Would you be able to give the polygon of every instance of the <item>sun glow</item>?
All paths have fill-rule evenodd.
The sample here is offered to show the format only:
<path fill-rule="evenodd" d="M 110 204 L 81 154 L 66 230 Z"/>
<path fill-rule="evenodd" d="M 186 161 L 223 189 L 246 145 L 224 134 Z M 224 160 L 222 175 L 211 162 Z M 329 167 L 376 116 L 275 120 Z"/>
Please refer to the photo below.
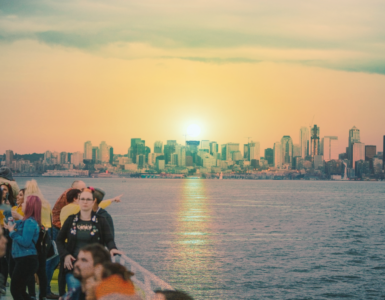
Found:
<path fill-rule="evenodd" d="M 201 132 L 201 130 L 200 126 L 199 126 L 195 124 L 192 124 L 188 126 L 186 132 L 187 136 L 191 138 L 195 138 L 199 136 Z"/>

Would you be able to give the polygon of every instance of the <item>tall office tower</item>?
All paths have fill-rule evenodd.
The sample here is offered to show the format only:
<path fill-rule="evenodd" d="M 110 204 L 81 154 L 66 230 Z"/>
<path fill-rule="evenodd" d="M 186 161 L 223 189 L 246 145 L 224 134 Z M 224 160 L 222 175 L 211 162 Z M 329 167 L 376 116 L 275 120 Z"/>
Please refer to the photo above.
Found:
<path fill-rule="evenodd" d="M 302 126 L 300 130 L 300 141 L 301 153 L 301 157 L 304 158 L 309 155 L 309 143 L 310 145 L 309 138 L 309 128 L 305 126 Z"/>
<path fill-rule="evenodd" d="M 83 162 L 83 153 L 79 152 L 76 152 L 72 153 L 71 159 L 71 163 L 75 166 L 77 167 L 78 166 Z"/>
<path fill-rule="evenodd" d="M 338 137 L 334 136 L 326 136 L 321 140 L 323 140 L 322 145 L 323 149 L 322 154 L 323 152 L 324 161 L 327 162 L 333 159 L 337 159 L 336 155 L 332 155 L 334 154 L 332 151 L 332 141 L 334 140 L 338 140 Z"/>
<path fill-rule="evenodd" d="M 99 147 L 95 146 L 93 147 L 92 148 L 92 156 L 91 158 L 95 164 L 96 163 L 99 161 Z"/>
<path fill-rule="evenodd" d="M 138 169 L 140 169 L 144 168 L 145 162 L 145 155 L 143 154 L 138 154 L 136 158 L 137 166 L 138 164 Z"/>
<path fill-rule="evenodd" d="M 265 148 L 264 156 L 268 163 L 268 164 L 272 166 L 274 163 L 274 150 L 271 148 L 267 148 L 266 150 Z"/>
<path fill-rule="evenodd" d="M 217 142 L 213 141 L 214 142 L 210 142 L 210 154 L 214 156 L 215 157 L 218 152 L 218 146 Z"/>
<path fill-rule="evenodd" d="M 260 159 L 260 143 L 258 142 L 251 141 L 249 144 L 249 154 L 248 161 L 252 161 L 250 160 L 254 159 L 259 161 Z"/>
<path fill-rule="evenodd" d="M 201 143 L 201 150 L 206 151 L 204 152 L 210 153 L 210 141 L 208 140 L 202 140 Z"/>
<path fill-rule="evenodd" d="M 44 158 L 43 162 L 47 164 L 51 164 L 51 159 L 52 155 L 51 151 L 46 151 L 44 154 Z"/>
<path fill-rule="evenodd" d="M 244 144 L 244 160 L 249 160 L 249 144 Z"/>
<path fill-rule="evenodd" d="M 167 164 L 171 163 L 172 155 L 173 154 L 175 153 L 176 145 L 172 144 L 169 144 L 168 141 L 166 145 L 164 145 L 164 151 L 165 163 Z"/>
<path fill-rule="evenodd" d="M 290 136 L 283 136 L 281 140 L 281 164 L 287 164 L 292 165 L 293 151 L 293 144 L 292 140 Z"/>
<path fill-rule="evenodd" d="M 60 164 L 66 164 L 68 161 L 68 157 L 67 152 L 61 152 L 60 155 Z"/>
<path fill-rule="evenodd" d="M 370 161 L 377 153 L 376 150 L 376 146 L 374 145 L 366 145 L 365 148 L 365 159 L 366 161 Z"/>
<path fill-rule="evenodd" d="M 60 164 L 60 153 L 56 151 L 55 150 L 52 154 L 52 163 L 55 164 Z"/>
<path fill-rule="evenodd" d="M 226 146 L 225 160 L 231 161 L 232 159 L 232 152 L 240 151 L 239 150 L 239 143 L 227 143 Z"/>
<path fill-rule="evenodd" d="M 382 170 L 385 170 L 385 154 L 384 156 L 385 150 L 385 134 L 383 137 L 383 156 L 382 160 L 383 160 Z"/>
<path fill-rule="evenodd" d="M 13 160 L 14 154 L 12 150 L 6 150 L 6 162 L 7 166 L 10 166 Z"/>
<path fill-rule="evenodd" d="M 99 159 L 102 163 L 106 163 L 109 162 L 109 147 L 104 140 L 100 143 L 99 150 Z"/>
<path fill-rule="evenodd" d="M 353 169 L 355 166 L 355 162 L 361 160 L 365 160 L 365 144 L 363 143 L 357 142 L 352 144 L 352 163 Z"/>
<path fill-rule="evenodd" d="M 273 151 L 274 167 L 279 168 L 283 167 L 282 166 L 282 147 L 280 142 L 275 142 L 274 145 Z"/>
<path fill-rule="evenodd" d="M 349 135 L 348 154 L 349 163 L 351 168 L 354 168 L 353 161 L 352 152 L 352 148 L 354 143 L 359 143 L 360 141 L 360 130 L 353 126 L 354 127 L 349 130 Z"/>
<path fill-rule="evenodd" d="M 145 141 L 140 139 L 141 138 L 132 138 L 131 141 L 130 154 L 130 158 L 131 158 L 133 163 L 137 163 L 136 161 L 137 155 L 144 155 L 145 153 Z"/>
<path fill-rule="evenodd" d="M 319 144 L 320 128 L 316 125 L 315 124 L 311 130 L 311 156 L 314 157 L 315 155 L 319 155 Z"/>
<path fill-rule="evenodd" d="M 86 143 L 85 141 L 84 148 L 84 159 L 92 159 L 92 145 L 91 141 L 87 141 Z"/>
<path fill-rule="evenodd" d="M 301 157 L 301 145 L 299 144 L 293 144 L 293 158 L 296 157 Z"/>
<path fill-rule="evenodd" d="M 154 144 L 154 153 L 163 153 L 162 148 L 163 150 L 163 142 L 161 141 L 156 141 Z"/>
<path fill-rule="evenodd" d="M 186 147 L 181 145 L 176 145 L 175 148 L 175 154 L 177 154 L 178 160 L 177 165 L 181 167 L 187 166 L 186 165 Z"/>
<path fill-rule="evenodd" d="M 113 147 L 110 147 L 109 150 L 109 163 L 112 164 L 113 164 L 114 157 L 114 153 L 113 149 L 114 151 Z"/>

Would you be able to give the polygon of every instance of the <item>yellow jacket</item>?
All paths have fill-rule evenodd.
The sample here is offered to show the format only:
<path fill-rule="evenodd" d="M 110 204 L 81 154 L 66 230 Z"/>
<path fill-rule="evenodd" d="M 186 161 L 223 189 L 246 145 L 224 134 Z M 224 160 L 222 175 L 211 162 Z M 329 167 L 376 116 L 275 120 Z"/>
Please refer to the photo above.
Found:
<path fill-rule="evenodd" d="M 71 215 L 76 214 L 80 211 L 80 207 L 79 205 L 74 203 L 71 203 L 63 207 L 60 213 L 60 223 L 63 224 L 64 224 L 65 220 Z M 100 207 L 104 209 L 109 206 L 112 202 L 111 200 L 105 200 L 100 203 L 99 206 Z"/>

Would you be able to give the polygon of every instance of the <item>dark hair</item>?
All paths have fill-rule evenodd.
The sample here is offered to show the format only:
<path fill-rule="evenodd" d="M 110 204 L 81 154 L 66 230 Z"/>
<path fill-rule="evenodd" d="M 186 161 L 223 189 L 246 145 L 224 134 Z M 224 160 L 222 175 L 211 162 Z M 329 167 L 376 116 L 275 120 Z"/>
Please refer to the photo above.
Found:
<path fill-rule="evenodd" d="M 156 290 L 155 293 L 159 293 L 163 295 L 164 295 L 166 300 L 193 300 L 193 298 L 185 292 L 181 291 L 171 290 L 163 290 L 165 291 L 160 290 Z"/>
<path fill-rule="evenodd" d="M 0 186 L 6 186 L 8 189 L 8 198 L 9 202 L 12 207 L 15 206 L 14 196 L 13 194 L 13 190 L 10 184 L 6 183 L 2 183 L 1 185 L 0 183 Z M 3 196 L 1 193 L 0 202 L 2 205 L 3 203 Z"/>
<path fill-rule="evenodd" d="M 26 188 L 21 188 L 23 189 L 20 189 L 19 193 L 20 191 L 23 192 L 24 195 L 25 193 Z"/>
<path fill-rule="evenodd" d="M 112 275 L 118 275 L 123 279 L 126 281 L 129 281 L 130 279 L 134 274 L 128 270 L 124 266 L 119 263 L 108 262 L 103 264 L 103 269 L 102 278 L 104 279 L 109 277 Z"/>
<path fill-rule="evenodd" d="M 95 244 L 90 244 L 85 246 L 80 249 L 80 251 L 86 252 L 90 252 L 93 258 L 94 264 L 94 266 L 98 264 L 102 264 L 107 262 L 111 262 L 111 257 L 109 252 L 100 244 L 94 243 Z"/>
<path fill-rule="evenodd" d="M 66 195 L 67 203 L 72 203 L 74 200 L 74 198 L 78 198 L 78 197 L 81 192 L 81 190 L 77 189 L 72 189 L 68 191 Z"/>

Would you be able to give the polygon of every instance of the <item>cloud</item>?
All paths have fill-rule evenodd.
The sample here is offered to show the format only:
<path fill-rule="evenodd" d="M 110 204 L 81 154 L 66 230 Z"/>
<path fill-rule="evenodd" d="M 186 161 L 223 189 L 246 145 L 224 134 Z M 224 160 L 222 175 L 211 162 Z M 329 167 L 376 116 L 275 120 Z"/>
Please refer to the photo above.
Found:
<path fill-rule="evenodd" d="M 0 43 L 11 43 L 18 40 L 32 39 L 49 45 L 81 49 L 97 55 L 114 56 L 127 59 L 173 57 L 210 63 L 226 63 L 271 61 L 278 62 L 289 62 L 314 65 L 328 68 L 384 74 L 385 24 L 381 13 L 385 8 L 385 4 L 380 1 L 331 1 L 313 2 L 296 0 L 290 1 L 277 0 L 265 1 L 238 0 L 234 1 L 181 1 L 171 0 L 157 1 L 153 0 L 133 1 L 114 0 L 108 1 L 50 1 L 46 0 L 28 1 L 14 1 L 0 0 Z M 132 50 L 139 44 L 146 49 L 145 54 L 139 54 Z"/>

